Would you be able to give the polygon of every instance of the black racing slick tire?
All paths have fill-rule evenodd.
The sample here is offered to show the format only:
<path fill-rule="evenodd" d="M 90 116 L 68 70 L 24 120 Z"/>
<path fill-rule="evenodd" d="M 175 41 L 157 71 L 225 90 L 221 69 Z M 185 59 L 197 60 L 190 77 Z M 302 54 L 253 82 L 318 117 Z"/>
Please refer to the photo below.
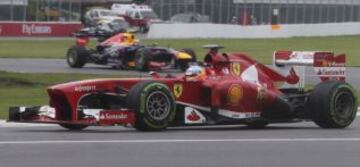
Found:
<path fill-rule="evenodd" d="M 343 128 L 347 127 L 352 123 L 356 116 L 358 104 L 357 103 L 357 98 L 352 87 L 347 83 L 339 81 L 327 81 L 317 85 L 311 93 L 308 100 L 307 107 L 310 112 L 313 121 L 319 126 L 323 128 Z"/>
<path fill-rule="evenodd" d="M 143 71 L 147 71 L 148 69 L 148 65 L 150 58 L 149 56 L 151 56 L 151 49 L 145 48 L 140 48 L 142 49 L 138 49 L 135 54 L 134 60 L 135 64 L 135 68 L 138 70 Z"/>
<path fill-rule="evenodd" d="M 67 64 L 72 68 L 82 68 L 87 62 L 89 56 L 89 52 L 87 51 L 85 47 L 77 46 L 72 46 L 67 52 L 66 61 L 67 59 Z"/>
<path fill-rule="evenodd" d="M 79 131 L 84 129 L 88 127 L 88 125 L 73 124 L 59 124 L 60 126 L 66 129 L 74 131 Z"/>
<path fill-rule="evenodd" d="M 146 82 L 141 82 L 132 87 L 128 94 L 126 102 L 129 109 L 134 110 L 136 117 L 134 126 L 137 130 L 144 131 L 159 131 L 165 129 L 174 118 L 175 116 L 175 109 L 176 105 L 175 103 L 175 99 L 167 86 L 161 83 L 149 81 L 144 81 Z"/>

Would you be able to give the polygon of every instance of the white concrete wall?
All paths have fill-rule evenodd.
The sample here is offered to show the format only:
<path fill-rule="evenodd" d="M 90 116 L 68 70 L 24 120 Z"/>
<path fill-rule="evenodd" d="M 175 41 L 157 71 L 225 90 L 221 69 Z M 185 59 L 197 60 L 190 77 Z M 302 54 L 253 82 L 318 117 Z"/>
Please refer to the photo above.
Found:
<path fill-rule="evenodd" d="M 209 24 L 206 23 L 202 24 L 154 24 L 152 25 L 148 34 L 148 38 L 159 38 L 157 39 L 165 38 L 201 38 L 284 38 L 297 37 L 320 36 L 355 35 L 360 34 L 360 23 L 340 23 L 318 24 L 302 24 L 280 25 L 278 29 L 274 29 L 271 25 L 243 26 L 237 25 L 215 24 Z"/>

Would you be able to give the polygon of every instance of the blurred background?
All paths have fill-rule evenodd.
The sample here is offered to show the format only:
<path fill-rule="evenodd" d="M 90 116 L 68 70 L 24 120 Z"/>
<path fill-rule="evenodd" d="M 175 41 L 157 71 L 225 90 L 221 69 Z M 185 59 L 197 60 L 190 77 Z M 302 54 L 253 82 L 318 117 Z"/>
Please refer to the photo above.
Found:
<path fill-rule="evenodd" d="M 218 23 L 226 23 L 246 25 L 271 24 L 277 23 L 282 24 L 321 23 L 348 22 L 355 22 L 360 21 L 360 1 L 356 0 L 150 0 L 143 2 L 152 8 L 162 21 L 171 21 L 172 17 L 177 16 L 178 20 L 185 19 L 190 15 L 196 16 L 196 19 L 191 21 Z M 0 0 L 0 21 L 44 21 L 67 22 L 81 21 L 86 11 L 92 7 L 98 6 L 110 8 L 113 3 L 132 3 L 132 0 Z"/>

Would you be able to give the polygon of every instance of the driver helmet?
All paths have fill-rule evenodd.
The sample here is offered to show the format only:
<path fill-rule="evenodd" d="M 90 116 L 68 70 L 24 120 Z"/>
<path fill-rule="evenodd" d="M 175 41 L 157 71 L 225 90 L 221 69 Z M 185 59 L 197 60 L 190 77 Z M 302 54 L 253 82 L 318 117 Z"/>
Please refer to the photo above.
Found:
<path fill-rule="evenodd" d="M 122 42 L 126 44 L 132 45 L 133 44 L 136 42 L 135 37 L 133 34 L 129 33 L 124 33 L 123 36 Z"/>
<path fill-rule="evenodd" d="M 188 81 L 189 80 L 200 80 L 206 77 L 206 71 L 203 67 L 196 65 L 192 66 L 191 66 L 186 70 L 185 75 Z"/>

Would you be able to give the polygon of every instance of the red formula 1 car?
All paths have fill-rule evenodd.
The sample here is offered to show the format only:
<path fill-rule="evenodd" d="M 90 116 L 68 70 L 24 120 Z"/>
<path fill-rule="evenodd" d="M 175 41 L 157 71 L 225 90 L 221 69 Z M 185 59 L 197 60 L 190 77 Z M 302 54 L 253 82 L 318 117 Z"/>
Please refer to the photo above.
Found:
<path fill-rule="evenodd" d="M 168 75 L 162 78 L 154 72 L 151 78 L 111 79 L 98 79 L 73 82 L 57 85 L 47 88 L 50 99 L 50 106 L 32 107 L 11 107 L 9 113 L 9 121 L 20 122 L 51 123 L 58 124 L 68 129 L 77 130 L 83 129 L 89 126 L 122 125 L 130 125 L 139 130 L 148 131 L 162 130 L 169 126 L 200 125 L 219 125 L 242 124 L 254 127 L 263 127 L 268 124 L 275 123 L 306 121 L 313 121 L 322 128 L 344 128 L 350 125 L 356 117 L 357 107 L 357 98 L 352 87 L 345 81 L 345 55 L 334 56 L 332 52 L 307 52 L 279 51 L 274 53 L 274 68 L 270 68 L 258 62 L 245 54 L 240 53 L 218 54 L 219 46 L 208 46 L 210 52 L 206 55 L 205 62 L 206 66 L 192 66 L 183 74 L 176 76 Z M 312 66 L 322 81 L 311 90 L 304 89 L 304 75 L 302 71 L 305 66 Z"/>

